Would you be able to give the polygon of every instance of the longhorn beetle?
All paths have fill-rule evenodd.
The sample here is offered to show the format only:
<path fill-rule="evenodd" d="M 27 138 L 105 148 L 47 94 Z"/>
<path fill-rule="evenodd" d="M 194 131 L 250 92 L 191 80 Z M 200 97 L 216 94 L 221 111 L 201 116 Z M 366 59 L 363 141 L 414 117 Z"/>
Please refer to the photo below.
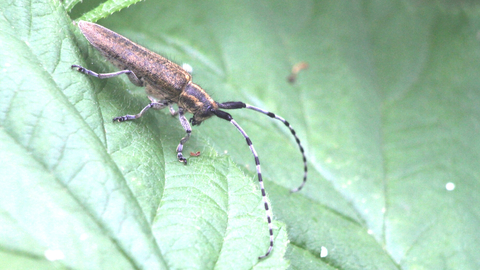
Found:
<path fill-rule="evenodd" d="M 296 192 L 302 189 L 306 182 L 307 176 L 307 162 L 303 147 L 293 128 L 285 119 L 271 112 L 240 102 L 229 102 L 219 103 L 215 101 L 199 86 L 193 82 L 190 74 L 178 65 L 155 53 L 106 28 L 94 23 L 79 21 L 78 26 L 85 37 L 103 56 L 121 71 L 116 72 L 100 74 L 78 65 L 71 65 L 79 72 L 102 79 L 114 77 L 125 73 L 132 83 L 137 86 L 146 87 L 146 92 L 151 102 L 136 115 L 127 115 L 114 118 L 113 121 L 122 122 L 140 118 L 149 108 L 162 109 L 169 106 L 172 115 L 178 114 L 180 122 L 186 133 L 180 142 L 176 150 L 178 160 L 187 165 L 187 159 L 182 155 L 183 147 L 190 137 L 191 133 L 190 122 L 193 126 L 199 125 L 205 120 L 214 115 L 233 124 L 243 136 L 255 159 L 256 170 L 265 208 L 269 230 L 270 242 L 267 252 L 258 259 L 266 258 L 273 250 L 273 231 L 271 217 L 263 183 L 259 158 L 248 135 L 234 120 L 230 114 L 220 109 L 240 109 L 244 108 L 253 110 L 278 120 L 287 126 L 294 137 L 303 157 L 304 169 L 303 181 L 300 186 L 290 192 Z M 187 112 L 193 114 L 189 122 L 185 116 Z M 179 106 L 176 113 L 172 106 L 175 102 Z"/>

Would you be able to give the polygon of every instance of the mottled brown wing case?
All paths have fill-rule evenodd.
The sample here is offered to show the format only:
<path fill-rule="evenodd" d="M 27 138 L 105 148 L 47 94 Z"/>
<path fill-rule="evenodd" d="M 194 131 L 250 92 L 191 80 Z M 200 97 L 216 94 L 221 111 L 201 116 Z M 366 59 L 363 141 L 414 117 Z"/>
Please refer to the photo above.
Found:
<path fill-rule="evenodd" d="M 79 21 L 78 25 L 83 34 L 89 42 L 107 58 L 112 64 L 121 69 L 127 69 L 133 71 L 141 81 L 142 80 L 155 89 L 163 91 L 167 96 L 171 96 L 173 100 L 181 93 L 183 89 L 191 80 L 191 75 L 178 65 L 159 55 L 106 28 L 97 24 L 83 21 Z"/>

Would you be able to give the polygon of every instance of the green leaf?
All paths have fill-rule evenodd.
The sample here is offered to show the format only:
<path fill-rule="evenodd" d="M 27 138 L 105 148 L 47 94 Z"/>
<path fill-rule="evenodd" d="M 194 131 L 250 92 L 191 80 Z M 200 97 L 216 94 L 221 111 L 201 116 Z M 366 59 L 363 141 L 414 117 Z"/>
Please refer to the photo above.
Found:
<path fill-rule="evenodd" d="M 66 10 L 66 11 L 70 12 L 75 6 L 76 5 L 82 1 L 80 0 L 65 0 L 63 3 Z"/>
<path fill-rule="evenodd" d="M 87 13 L 83 14 L 78 20 L 83 20 L 93 22 L 95 22 L 112 14 L 130 6 L 138 2 L 143 1 L 141 0 L 124 0 L 120 1 L 110 0 L 105 2 L 98 5 L 98 6 Z M 70 12 L 71 8 L 70 9 L 67 8 Z"/>
<path fill-rule="evenodd" d="M 82 75 L 69 67 L 78 63 L 99 72 L 115 71 L 88 43 L 67 16 L 59 1 L 9 1 L 0 2 L 0 151 L 2 158 L 0 165 L 0 260 L 6 269 L 36 268 L 117 269 L 264 269 L 449 269 L 478 269 L 480 194 L 478 164 L 480 149 L 480 95 L 478 31 L 480 24 L 479 5 L 448 2 L 425 4 L 414 1 L 225 1 L 145 1 L 112 15 L 101 24 L 181 64 L 186 62 L 193 67 L 193 79 L 218 101 L 243 101 L 280 115 L 291 123 L 301 140 L 309 162 L 309 178 L 303 191 L 290 195 L 289 191 L 300 184 L 303 171 L 300 153 L 289 131 L 279 122 L 252 111 L 236 110 L 230 113 L 249 135 L 258 153 L 274 217 L 275 248 L 269 259 L 257 260 L 268 248 L 268 233 L 253 158 L 242 136 L 224 120 L 212 119 L 195 128 L 183 153 L 201 151 L 201 157 L 190 157 L 187 167 L 176 161 L 175 149 L 185 131 L 167 111 L 150 111 L 138 121 L 112 124 L 112 117 L 139 112 L 149 102 L 143 89 L 135 87 L 124 77 L 102 80 Z M 286 81 L 292 66 L 301 61 L 308 62 L 309 68 L 300 72 L 294 85 Z"/>

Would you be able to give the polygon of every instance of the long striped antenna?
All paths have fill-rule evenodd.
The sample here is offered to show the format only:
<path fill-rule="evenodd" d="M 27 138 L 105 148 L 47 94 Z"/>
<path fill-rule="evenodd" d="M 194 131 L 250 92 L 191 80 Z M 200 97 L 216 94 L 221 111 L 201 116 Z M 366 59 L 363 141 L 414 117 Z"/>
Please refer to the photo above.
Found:
<path fill-rule="evenodd" d="M 303 181 L 300 186 L 296 188 L 291 190 L 292 193 L 300 191 L 304 186 L 306 184 L 308 171 L 307 161 L 303 146 L 301 144 L 300 140 L 297 135 L 295 131 L 288 121 L 281 117 L 271 112 L 266 111 L 262 109 L 246 104 L 242 102 L 227 102 L 219 104 L 219 108 L 226 109 L 238 109 L 245 108 L 253 110 L 259 112 L 268 116 L 274 119 L 281 121 L 284 125 L 288 127 L 291 133 L 294 137 L 296 142 L 303 157 L 304 169 Z"/>
<path fill-rule="evenodd" d="M 213 113 L 220 118 L 224 119 L 228 121 L 236 127 L 238 131 L 242 134 L 246 141 L 254 157 L 255 161 L 257 174 L 265 209 L 269 231 L 270 239 L 270 243 L 269 247 L 267 251 L 264 255 L 260 256 L 259 259 L 265 258 L 272 252 L 274 239 L 273 232 L 273 228 L 271 216 L 265 190 L 261 170 L 260 161 L 257 153 L 253 146 L 252 142 L 249 137 L 243 129 L 234 120 L 230 114 L 220 110 L 214 110 Z"/>

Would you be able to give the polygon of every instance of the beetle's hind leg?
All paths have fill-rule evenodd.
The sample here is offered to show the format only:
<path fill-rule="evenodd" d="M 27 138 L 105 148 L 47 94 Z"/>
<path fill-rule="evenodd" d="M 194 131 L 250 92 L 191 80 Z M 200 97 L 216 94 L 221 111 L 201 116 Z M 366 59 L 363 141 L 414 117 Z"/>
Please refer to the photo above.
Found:
<path fill-rule="evenodd" d="M 85 68 L 79 65 L 72 65 L 71 68 L 75 68 L 77 71 L 87 75 L 99 78 L 99 79 L 103 79 L 115 77 L 124 74 L 126 74 L 131 82 L 135 85 L 138 86 L 143 87 L 145 86 L 145 82 L 137 77 L 132 70 L 123 70 L 111 73 L 97 73 L 91 70 Z"/>

